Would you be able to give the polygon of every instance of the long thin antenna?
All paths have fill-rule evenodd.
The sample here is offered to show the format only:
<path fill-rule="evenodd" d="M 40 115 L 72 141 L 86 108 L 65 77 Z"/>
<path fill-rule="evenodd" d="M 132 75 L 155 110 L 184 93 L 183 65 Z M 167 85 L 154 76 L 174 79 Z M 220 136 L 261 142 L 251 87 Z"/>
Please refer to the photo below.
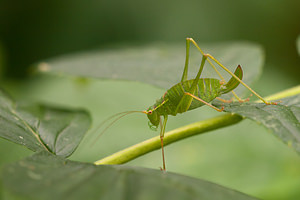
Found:
<path fill-rule="evenodd" d="M 100 137 L 104 134 L 107 129 L 111 127 L 114 123 L 125 116 L 129 114 L 136 113 L 146 113 L 143 111 L 125 111 L 123 112 L 117 113 L 109 117 L 100 123 L 97 127 L 92 133 L 94 134 L 97 131 L 107 122 L 111 120 L 116 117 L 118 117 L 111 122 L 102 130 L 94 141 L 93 140 L 92 147 L 96 142 L 97 141 L 98 141 Z"/>

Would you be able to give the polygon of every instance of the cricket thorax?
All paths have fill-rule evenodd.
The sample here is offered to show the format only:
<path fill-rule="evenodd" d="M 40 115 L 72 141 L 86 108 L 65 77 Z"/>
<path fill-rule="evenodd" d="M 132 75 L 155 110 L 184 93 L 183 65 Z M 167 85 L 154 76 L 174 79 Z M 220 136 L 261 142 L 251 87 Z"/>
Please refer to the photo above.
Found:
<path fill-rule="evenodd" d="M 167 108 L 168 108 L 168 105 L 166 104 L 168 101 L 168 99 L 163 98 L 165 97 L 160 97 L 162 98 L 156 100 L 156 103 L 148 108 L 146 112 L 147 112 L 147 116 L 149 120 L 150 124 L 149 125 L 152 130 L 153 128 L 153 126 L 158 126 L 160 122 L 160 116 L 165 115 L 167 115 L 169 112 Z"/>

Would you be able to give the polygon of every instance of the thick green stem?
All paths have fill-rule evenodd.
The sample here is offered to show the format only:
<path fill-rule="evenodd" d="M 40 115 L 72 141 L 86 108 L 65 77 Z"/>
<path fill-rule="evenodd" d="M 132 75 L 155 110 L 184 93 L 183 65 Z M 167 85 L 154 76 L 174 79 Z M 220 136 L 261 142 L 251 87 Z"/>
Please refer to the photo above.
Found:
<path fill-rule="evenodd" d="M 168 145 L 172 143 L 183 139 L 191 136 L 203 133 L 234 124 L 238 123 L 243 119 L 241 116 L 234 114 L 226 114 L 217 117 L 202 121 L 197 122 L 165 133 L 164 140 L 164 145 Z M 150 152 L 161 148 L 160 138 L 161 137 L 157 136 L 125 149 L 111 155 L 93 163 L 97 165 L 106 164 L 121 164 L 125 163 L 145 154 Z M 274 100 L 295 95 L 300 93 L 300 86 L 295 87 L 276 94 L 270 96 L 265 99 L 269 100 Z"/>
<path fill-rule="evenodd" d="M 271 95 L 265 98 L 268 101 L 273 100 L 273 101 L 278 99 L 285 98 L 299 94 L 300 94 L 300 85 L 298 86 L 296 86 L 294 87 L 283 91 L 275 94 L 273 95 Z"/>
<path fill-rule="evenodd" d="M 210 119 L 198 122 L 167 132 L 164 136 L 164 144 L 165 146 L 172 143 L 185 138 L 202 133 L 213 130 L 233 124 L 234 124 L 242 120 L 242 117 L 238 115 L 226 114 Z M 122 164 L 134 159 L 147 153 L 161 148 L 161 143 L 160 138 L 161 137 L 157 136 L 125 149 L 118 152 L 100 160 L 95 162 L 96 165 L 105 164 Z"/>

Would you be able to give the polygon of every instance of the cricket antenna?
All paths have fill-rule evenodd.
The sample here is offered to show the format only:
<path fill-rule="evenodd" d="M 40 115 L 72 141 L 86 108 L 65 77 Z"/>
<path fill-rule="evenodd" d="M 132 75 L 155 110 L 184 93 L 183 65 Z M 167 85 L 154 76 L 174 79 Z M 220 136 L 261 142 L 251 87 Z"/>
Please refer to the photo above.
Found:
<path fill-rule="evenodd" d="M 105 133 L 108 128 L 109 128 L 116 122 L 120 119 L 130 114 L 135 113 L 142 113 L 146 114 L 148 112 L 144 111 L 126 111 L 118 113 L 117 113 L 107 118 L 99 124 L 96 128 L 92 133 L 93 134 L 98 131 L 101 127 L 103 127 L 105 123 L 109 122 L 110 120 L 114 120 L 112 121 L 102 130 L 94 141 L 93 140 L 92 146 L 95 145 L 96 141 L 98 141 L 101 136 Z"/>

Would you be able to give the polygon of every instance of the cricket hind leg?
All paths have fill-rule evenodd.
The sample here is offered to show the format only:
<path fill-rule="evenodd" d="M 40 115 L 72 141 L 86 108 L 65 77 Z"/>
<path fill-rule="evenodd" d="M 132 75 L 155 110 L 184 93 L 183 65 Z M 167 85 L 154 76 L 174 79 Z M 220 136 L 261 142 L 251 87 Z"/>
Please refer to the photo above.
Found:
<path fill-rule="evenodd" d="M 208 61 L 211 66 L 217 74 L 221 79 L 220 83 L 225 84 L 226 84 L 226 82 L 224 78 L 221 74 L 217 69 L 213 63 L 208 59 Z M 210 54 L 205 54 L 202 50 L 192 38 L 186 38 L 186 40 L 193 43 L 194 45 L 202 55 L 208 57 L 209 55 Z M 238 96 L 234 91 L 231 91 L 234 96 L 237 100 L 241 101 L 243 100 L 239 97 Z"/>
<path fill-rule="evenodd" d="M 191 38 L 188 38 L 186 39 L 193 43 L 196 48 L 198 49 L 201 54 L 206 56 L 207 57 L 208 57 L 214 61 L 216 63 L 228 73 L 232 76 L 237 80 L 250 91 L 262 101 L 266 104 L 270 105 L 271 104 L 278 104 L 275 102 L 269 102 L 267 101 L 263 98 L 251 88 L 240 79 L 227 68 L 223 65 L 215 58 L 211 55 L 209 54 L 205 54 L 195 41 Z M 226 81 L 224 79 L 213 64 L 208 58 L 209 65 L 210 64 L 222 80 L 222 82 Z M 240 101 L 244 101 L 240 98 L 232 91 L 232 92 L 236 98 Z"/>
<path fill-rule="evenodd" d="M 189 57 L 190 53 L 189 54 L 190 48 L 190 42 L 192 41 L 191 38 L 186 38 L 186 53 L 185 64 L 183 74 L 181 80 L 181 82 L 183 82 L 187 80 L 188 70 L 189 61 Z M 200 67 L 198 74 L 200 75 L 202 73 L 203 67 L 204 66 Z M 203 54 L 201 55 L 203 55 L 203 59 L 201 60 L 203 60 L 205 56 L 205 60 L 207 57 L 207 56 Z"/>
<path fill-rule="evenodd" d="M 186 53 L 185 64 L 183 74 L 181 80 L 181 82 L 183 82 L 187 80 L 188 70 L 189 60 L 189 56 L 190 42 L 187 38 L 186 41 Z"/>
<path fill-rule="evenodd" d="M 277 104 L 278 103 L 269 102 L 267 101 L 257 93 L 245 83 L 240 79 L 233 73 L 229 70 L 216 59 L 211 55 L 209 54 L 205 54 L 214 61 L 227 72 L 237 80 L 245 87 L 256 96 L 262 101 L 266 104 L 269 105 L 273 104 Z M 237 99 L 241 102 L 246 101 L 239 98 Z"/>
<path fill-rule="evenodd" d="M 183 95 L 181 99 L 176 108 L 175 113 L 181 112 L 179 113 L 186 112 L 190 106 L 192 102 L 193 98 L 189 96 Z M 206 61 L 207 59 L 207 58 L 204 54 L 200 65 L 200 66 L 199 70 L 192 84 L 188 90 L 188 92 L 194 94 L 196 91 L 198 83 Z M 184 93 L 186 92 L 182 86 L 182 88 Z"/>

